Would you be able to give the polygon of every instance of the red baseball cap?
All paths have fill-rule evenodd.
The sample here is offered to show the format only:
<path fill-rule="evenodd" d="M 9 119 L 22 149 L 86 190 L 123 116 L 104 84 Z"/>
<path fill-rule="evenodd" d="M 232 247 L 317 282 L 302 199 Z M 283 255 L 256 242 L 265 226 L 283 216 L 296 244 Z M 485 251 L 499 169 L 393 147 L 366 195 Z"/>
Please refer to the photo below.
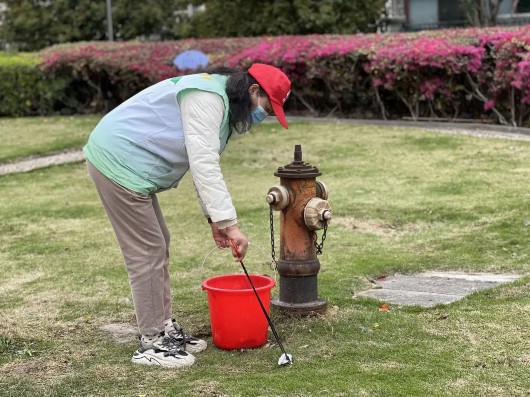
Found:
<path fill-rule="evenodd" d="M 276 117 L 283 127 L 287 129 L 288 126 L 283 108 L 285 102 L 289 96 L 291 87 L 291 83 L 288 77 L 278 68 L 265 64 L 255 63 L 248 69 L 248 73 L 254 77 L 254 78 L 266 93 L 271 103 Z"/>

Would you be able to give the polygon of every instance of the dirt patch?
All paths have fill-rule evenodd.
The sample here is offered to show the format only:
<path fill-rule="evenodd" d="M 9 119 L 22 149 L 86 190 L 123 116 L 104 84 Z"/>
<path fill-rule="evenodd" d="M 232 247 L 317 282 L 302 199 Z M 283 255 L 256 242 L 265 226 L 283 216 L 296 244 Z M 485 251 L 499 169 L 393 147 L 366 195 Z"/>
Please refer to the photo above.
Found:
<path fill-rule="evenodd" d="M 396 227 L 390 224 L 377 220 L 367 220 L 357 219 L 353 217 L 333 217 L 332 224 L 346 229 L 353 230 L 363 233 L 372 234 L 380 236 L 391 236 L 397 233 Z"/>
<path fill-rule="evenodd" d="M 137 340 L 138 331 L 136 327 L 130 324 L 126 323 L 112 323 L 101 326 L 100 329 L 110 334 L 115 343 L 122 344 L 128 344 Z"/>
<path fill-rule="evenodd" d="M 352 230 L 357 232 L 387 237 L 399 237 L 408 234 L 417 233 L 426 228 L 432 227 L 432 225 L 419 224 L 415 223 L 411 224 L 406 224 L 398 226 L 376 219 L 360 219 L 353 217 L 334 217 L 332 220 L 332 225 L 340 227 L 348 230 Z"/>

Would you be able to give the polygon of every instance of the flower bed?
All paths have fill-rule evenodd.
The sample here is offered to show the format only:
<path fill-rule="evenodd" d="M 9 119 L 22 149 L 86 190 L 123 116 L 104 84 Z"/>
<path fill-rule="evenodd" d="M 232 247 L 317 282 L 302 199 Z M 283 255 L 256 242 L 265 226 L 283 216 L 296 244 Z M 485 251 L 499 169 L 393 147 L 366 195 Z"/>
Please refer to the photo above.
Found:
<path fill-rule="evenodd" d="M 210 59 L 210 66 L 220 66 L 226 55 L 238 50 L 241 46 L 245 47 L 258 40 L 253 38 L 247 39 L 210 39 L 155 42 L 91 42 L 53 46 L 42 51 L 41 55 L 44 60 L 40 66 L 51 79 L 60 78 L 69 79 L 70 101 L 63 104 L 75 113 L 108 111 L 145 87 L 164 79 L 187 73 L 190 71 L 176 69 L 172 62 L 176 55 L 183 51 L 190 49 L 200 50 L 208 54 Z"/>
<path fill-rule="evenodd" d="M 281 67 L 293 82 L 293 94 L 286 106 L 290 112 L 302 111 L 320 115 L 334 114 L 347 117 L 396 118 L 409 117 L 415 119 L 426 117 L 453 119 L 493 120 L 504 124 L 527 125 L 529 114 L 526 108 L 530 101 L 530 26 L 513 28 L 461 29 L 407 33 L 353 35 L 322 35 L 216 39 L 191 39 L 179 41 L 152 43 L 133 42 L 113 43 L 80 43 L 50 47 L 39 54 L 44 60 L 40 68 L 51 79 L 68 79 L 65 106 L 76 112 L 89 111 L 107 111 L 143 88 L 160 80 L 189 72 L 176 69 L 172 64 L 172 59 L 182 51 L 189 49 L 198 49 L 208 54 L 211 67 L 222 66 L 245 68 L 258 61 Z"/>

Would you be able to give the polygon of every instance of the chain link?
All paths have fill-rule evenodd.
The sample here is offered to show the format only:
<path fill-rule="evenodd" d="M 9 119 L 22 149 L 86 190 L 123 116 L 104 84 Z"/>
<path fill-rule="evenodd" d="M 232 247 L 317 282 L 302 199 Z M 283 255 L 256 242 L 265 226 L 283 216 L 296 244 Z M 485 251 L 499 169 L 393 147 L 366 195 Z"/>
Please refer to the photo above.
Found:
<path fill-rule="evenodd" d="M 271 256 L 275 266 L 272 270 L 277 270 L 277 265 L 275 247 L 274 227 L 274 223 L 273 210 L 271 205 L 270 208 L 270 226 L 271 248 Z M 324 243 L 327 237 L 327 228 L 328 224 L 325 222 L 321 241 L 320 245 L 317 241 L 315 241 L 316 253 L 318 255 L 322 255 Z"/>
<path fill-rule="evenodd" d="M 271 256 L 274 263 L 274 267 L 273 270 L 277 270 L 277 265 L 275 249 L 274 227 L 274 222 L 273 211 L 272 206 L 270 206 L 270 226 L 271 246 Z M 271 266 L 272 268 L 272 264 L 271 262 Z"/>
<path fill-rule="evenodd" d="M 315 240 L 316 254 L 318 255 L 322 254 L 323 247 L 327 236 L 327 222 L 325 222 L 322 237 L 322 239 L 320 244 L 316 241 Z"/>

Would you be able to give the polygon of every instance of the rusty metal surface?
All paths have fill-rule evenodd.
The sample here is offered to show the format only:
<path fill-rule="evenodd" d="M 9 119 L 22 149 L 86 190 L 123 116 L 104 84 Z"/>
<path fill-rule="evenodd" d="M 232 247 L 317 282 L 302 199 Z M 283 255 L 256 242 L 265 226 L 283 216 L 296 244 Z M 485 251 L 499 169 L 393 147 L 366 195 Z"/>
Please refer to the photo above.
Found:
<path fill-rule="evenodd" d="M 317 286 L 317 276 L 320 270 L 320 263 L 318 259 L 315 244 L 317 236 L 314 230 L 310 230 L 305 223 L 304 212 L 306 206 L 309 201 L 317 196 L 317 186 L 316 177 L 322 174 L 317 168 L 303 162 L 301 145 L 295 145 L 294 160 L 291 164 L 279 168 L 275 175 L 280 177 L 280 185 L 288 191 L 290 199 L 288 205 L 280 211 L 280 258 L 277 263 L 277 268 L 280 279 L 279 285 L 280 289 L 279 299 L 271 302 L 274 307 L 296 314 L 307 315 L 314 313 L 320 313 L 326 309 L 328 302 L 318 297 Z"/>
<path fill-rule="evenodd" d="M 271 302 L 274 307 L 296 314 L 305 315 L 324 312 L 328 304 L 325 300 L 318 297 L 317 284 L 317 276 L 320 269 L 320 262 L 317 258 L 316 233 L 307 226 L 303 215 L 308 202 L 317 197 L 317 193 L 324 195 L 323 187 L 321 185 L 318 193 L 316 177 L 322 174 L 317 168 L 302 161 L 302 145 L 295 145 L 294 160 L 291 164 L 279 168 L 275 175 L 280 177 L 280 184 L 289 194 L 289 203 L 280 211 L 280 258 L 277 263 L 277 268 L 280 279 L 280 295 L 278 299 Z"/>
<path fill-rule="evenodd" d="M 291 204 L 280 212 L 280 258 L 288 261 L 297 260 L 310 260 L 316 258 L 316 249 L 314 245 L 316 234 L 308 229 L 305 224 L 303 214 L 306 203 L 316 195 L 316 189 L 315 178 L 307 179 L 289 179 L 281 178 L 281 185 L 285 186 L 292 194 Z"/>

